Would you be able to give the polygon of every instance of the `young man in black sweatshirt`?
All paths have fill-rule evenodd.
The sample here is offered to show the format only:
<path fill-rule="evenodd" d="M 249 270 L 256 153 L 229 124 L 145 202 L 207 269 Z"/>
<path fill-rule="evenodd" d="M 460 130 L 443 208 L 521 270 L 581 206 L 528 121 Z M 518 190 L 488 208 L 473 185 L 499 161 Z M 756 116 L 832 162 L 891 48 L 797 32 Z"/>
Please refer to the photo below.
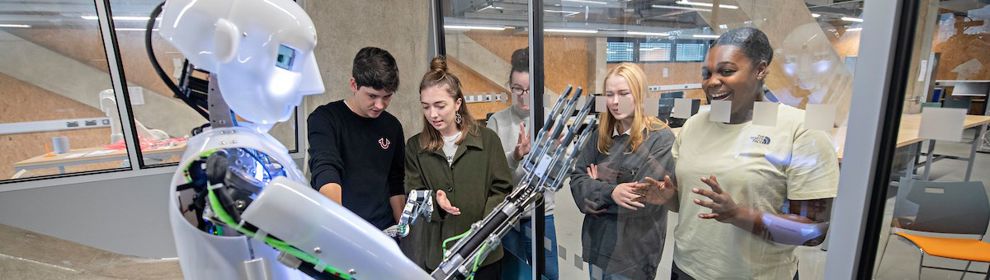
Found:
<path fill-rule="evenodd" d="M 406 199 L 404 192 L 404 137 L 401 125 L 394 116 L 385 111 L 399 84 L 398 71 L 395 60 L 389 52 L 375 47 L 365 47 L 358 52 L 353 61 L 352 74 L 349 84 L 352 96 L 320 106 L 308 116 L 309 163 L 312 187 L 324 195 L 341 204 L 381 230 L 397 223 Z"/>

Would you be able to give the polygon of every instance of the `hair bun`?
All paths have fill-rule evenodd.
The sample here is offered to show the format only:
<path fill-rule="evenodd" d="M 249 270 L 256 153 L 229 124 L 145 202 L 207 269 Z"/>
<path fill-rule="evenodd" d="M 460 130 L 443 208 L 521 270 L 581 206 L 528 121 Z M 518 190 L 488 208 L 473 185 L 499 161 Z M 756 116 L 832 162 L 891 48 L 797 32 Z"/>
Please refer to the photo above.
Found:
<path fill-rule="evenodd" d="M 438 56 L 434 58 L 433 58 L 430 65 L 430 71 L 433 72 L 443 72 L 443 73 L 447 72 L 448 68 L 447 66 L 446 59 L 444 56 Z"/>
<path fill-rule="evenodd" d="M 511 72 L 524 72 L 529 73 L 529 48 L 527 47 L 525 48 L 517 49 L 512 53 L 511 58 L 511 68 L 512 68 Z"/>

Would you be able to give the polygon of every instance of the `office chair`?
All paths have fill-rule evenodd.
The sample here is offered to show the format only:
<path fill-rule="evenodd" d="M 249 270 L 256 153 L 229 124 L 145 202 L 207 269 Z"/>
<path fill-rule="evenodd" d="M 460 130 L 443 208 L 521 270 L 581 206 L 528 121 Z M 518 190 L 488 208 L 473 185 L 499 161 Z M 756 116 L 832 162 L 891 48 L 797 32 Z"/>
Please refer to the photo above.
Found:
<path fill-rule="evenodd" d="M 981 240 L 986 234 L 987 227 L 990 222 L 990 205 L 984 185 L 979 181 L 963 182 L 934 182 L 902 178 L 895 200 L 892 227 L 903 229 L 892 233 L 907 241 L 921 252 L 918 271 L 920 280 L 922 268 L 930 268 L 963 272 L 961 279 L 965 276 L 973 262 L 990 262 L 990 244 Z M 940 257 L 967 261 L 966 269 L 962 270 L 940 267 L 924 266 L 923 262 L 925 254 Z M 936 237 L 925 233 L 965 235 L 978 235 L 977 239 L 956 237 Z M 877 266 L 881 266 L 886 247 L 886 243 L 880 261 Z M 886 241 L 889 245 L 890 238 Z"/>

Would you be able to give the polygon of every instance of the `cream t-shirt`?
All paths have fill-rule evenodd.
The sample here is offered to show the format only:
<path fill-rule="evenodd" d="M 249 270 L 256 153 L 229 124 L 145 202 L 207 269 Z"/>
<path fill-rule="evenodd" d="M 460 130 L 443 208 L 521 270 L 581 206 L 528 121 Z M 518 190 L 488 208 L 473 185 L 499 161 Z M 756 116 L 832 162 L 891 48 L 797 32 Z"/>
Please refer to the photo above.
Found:
<path fill-rule="evenodd" d="M 698 178 L 714 175 L 724 190 L 729 193 L 737 204 L 749 206 L 768 213 L 781 214 L 786 200 L 808 200 L 835 197 L 839 178 L 838 163 L 834 146 L 825 132 L 804 127 L 804 111 L 785 105 L 779 105 L 777 124 L 773 127 L 756 125 L 751 122 L 733 125 L 709 121 L 709 112 L 702 112 L 688 119 L 675 141 L 672 152 L 676 160 L 676 171 L 680 204 L 678 225 L 674 231 L 675 244 L 674 260 L 679 268 L 698 279 L 791 279 L 797 270 L 797 260 L 793 253 L 796 246 L 774 243 L 736 226 L 714 220 L 703 220 L 697 216 L 702 213 L 710 213 L 710 209 L 694 204 L 693 199 L 709 200 L 708 198 L 691 192 L 692 188 L 711 189 Z"/>

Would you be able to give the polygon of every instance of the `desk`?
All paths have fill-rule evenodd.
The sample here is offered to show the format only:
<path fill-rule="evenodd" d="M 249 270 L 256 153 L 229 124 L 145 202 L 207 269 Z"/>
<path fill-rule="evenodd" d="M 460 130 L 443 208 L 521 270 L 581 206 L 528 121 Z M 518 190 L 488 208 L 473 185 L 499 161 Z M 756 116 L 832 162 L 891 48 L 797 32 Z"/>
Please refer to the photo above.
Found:
<path fill-rule="evenodd" d="M 919 137 L 919 132 L 921 120 L 921 114 L 906 114 L 902 116 L 897 138 L 896 149 L 917 145 L 917 150 L 920 150 L 920 144 L 927 139 Z M 984 135 L 990 120 L 990 116 L 976 115 L 967 115 L 964 121 L 963 129 L 968 129 L 976 127 L 981 128 L 977 136 Z M 846 126 L 833 129 L 830 136 L 835 146 L 837 155 L 840 163 L 843 157 L 844 147 L 844 143 L 846 139 Z M 979 138 L 973 142 L 969 158 L 965 158 L 968 162 L 965 180 L 969 181 L 972 171 L 976 152 L 980 142 Z M 932 150 L 934 149 L 934 140 L 929 140 L 929 150 L 925 164 L 925 171 L 923 179 L 927 180 L 931 163 L 933 162 Z M 909 169 L 913 174 L 915 162 L 913 159 L 910 163 Z M 675 135 L 679 134 L 680 128 L 673 128 L 672 131 Z"/>
<path fill-rule="evenodd" d="M 26 172 L 32 170 L 48 168 L 59 168 L 60 173 L 65 173 L 65 166 L 127 160 L 128 156 L 126 149 L 108 149 L 101 147 L 93 147 L 91 148 L 73 149 L 66 153 L 62 154 L 58 154 L 48 153 L 27 159 L 14 164 L 15 172 L 14 178 L 19 178 Z M 173 156 L 180 156 L 187 146 L 184 141 L 174 145 L 142 150 L 144 157 L 163 160 Z"/>
<path fill-rule="evenodd" d="M 921 114 L 906 114 L 901 116 L 901 121 L 897 137 L 896 148 L 903 148 L 916 145 L 916 150 L 920 151 L 921 143 L 927 139 L 919 137 L 919 132 L 921 120 Z M 974 115 L 967 115 L 964 121 L 964 129 L 979 127 L 981 131 L 976 135 L 982 135 L 990 121 L 990 116 Z M 846 138 L 846 127 L 841 127 L 834 130 L 832 134 L 832 139 L 837 148 L 837 154 L 841 162 L 844 146 L 844 142 Z M 969 158 L 963 159 L 968 161 L 967 169 L 965 177 L 965 181 L 969 181 L 972 172 L 976 150 L 979 145 L 979 141 L 974 141 L 971 150 Z M 929 149 L 925 163 L 925 172 L 922 178 L 927 181 L 929 173 L 930 166 L 933 161 L 932 150 L 933 152 L 935 140 L 929 140 Z M 913 160 L 909 162 L 909 170 L 913 173 L 915 161 Z"/>

